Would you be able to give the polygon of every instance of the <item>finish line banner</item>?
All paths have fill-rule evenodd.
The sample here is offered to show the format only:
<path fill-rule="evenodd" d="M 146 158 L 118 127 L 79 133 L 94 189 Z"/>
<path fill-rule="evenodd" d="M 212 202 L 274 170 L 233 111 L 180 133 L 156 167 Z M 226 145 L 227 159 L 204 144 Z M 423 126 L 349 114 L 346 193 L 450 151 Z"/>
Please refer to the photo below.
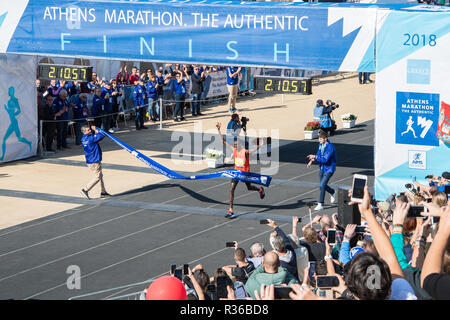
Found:
<path fill-rule="evenodd" d="M 166 0 L 145 2 L 34 0 L 17 0 L 0 2 L 0 52 L 7 52 L 59 56 L 77 56 L 127 60 L 198 63 L 251 66 L 270 66 L 339 71 L 374 71 L 373 64 L 374 52 L 370 45 L 374 38 L 377 8 L 361 7 L 356 8 L 297 3 L 284 3 L 217 1 L 172 1 Z"/>
<path fill-rule="evenodd" d="M 141 161 L 157 172 L 171 179 L 199 180 L 200 179 L 210 179 L 222 177 L 237 180 L 244 182 L 248 182 L 266 186 L 267 187 L 269 186 L 272 179 L 270 176 L 255 174 L 257 173 L 245 172 L 238 170 L 231 170 L 233 169 L 213 173 L 187 177 L 180 174 L 165 167 L 128 145 L 103 130 L 98 128 L 99 132 L 113 140 L 117 144 Z"/>

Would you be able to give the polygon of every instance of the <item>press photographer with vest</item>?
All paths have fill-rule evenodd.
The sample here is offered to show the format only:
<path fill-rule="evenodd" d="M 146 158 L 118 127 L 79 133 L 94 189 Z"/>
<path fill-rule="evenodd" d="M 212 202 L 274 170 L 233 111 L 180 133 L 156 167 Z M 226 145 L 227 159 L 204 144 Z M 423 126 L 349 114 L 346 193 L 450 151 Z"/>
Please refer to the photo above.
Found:
<path fill-rule="evenodd" d="M 254 152 L 258 150 L 263 144 L 263 139 L 261 139 L 260 144 L 255 148 L 251 150 L 246 149 L 245 147 L 239 139 L 236 139 L 233 146 L 225 141 L 222 136 L 220 129 L 222 124 L 217 122 L 216 127 L 218 130 L 219 136 L 225 146 L 231 150 L 233 150 L 234 157 L 235 169 L 245 172 L 250 172 L 250 167 L 249 154 Z M 239 181 L 232 178 L 230 188 L 230 206 L 228 212 L 225 216 L 227 218 L 234 218 L 233 206 L 234 196 L 234 192 Z M 258 191 L 261 199 L 265 197 L 264 187 L 257 187 L 253 185 L 249 182 L 245 182 L 246 186 L 249 191 Z"/>
<path fill-rule="evenodd" d="M 334 134 L 335 126 L 330 116 L 330 113 L 335 109 L 340 107 L 336 104 L 330 100 L 327 100 L 326 106 L 325 104 L 324 106 L 323 100 L 319 99 L 320 100 L 317 100 L 315 108 L 314 108 L 313 112 L 314 118 L 313 116 L 314 121 L 319 122 L 322 130 L 327 131 L 330 135 Z"/>

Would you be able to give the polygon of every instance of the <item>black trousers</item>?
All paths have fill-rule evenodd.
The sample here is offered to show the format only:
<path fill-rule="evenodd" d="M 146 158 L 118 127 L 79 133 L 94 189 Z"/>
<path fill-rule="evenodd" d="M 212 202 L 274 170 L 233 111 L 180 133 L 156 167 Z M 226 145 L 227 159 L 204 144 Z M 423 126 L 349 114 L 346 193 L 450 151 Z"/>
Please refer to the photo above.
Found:
<path fill-rule="evenodd" d="M 57 134 L 57 147 L 66 147 L 67 145 L 67 141 L 68 123 L 67 121 L 61 121 L 63 122 L 59 122 L 56 124 Z"/>
<path fill-rule="evenodd" d="M 56 128 L 56 124 L 53 122 L 44 122 L 43 127 L 43 141 L 44 145 L 43 148 L 48 151 L 52 149 L 52 146 L 55 135 Z"/>

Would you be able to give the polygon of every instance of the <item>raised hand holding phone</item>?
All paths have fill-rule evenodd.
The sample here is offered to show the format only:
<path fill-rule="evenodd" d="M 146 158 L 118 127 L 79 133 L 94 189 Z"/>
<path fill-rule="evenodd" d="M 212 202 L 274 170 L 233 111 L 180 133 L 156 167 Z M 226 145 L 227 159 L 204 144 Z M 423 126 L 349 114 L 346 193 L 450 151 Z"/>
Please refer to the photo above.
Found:
<path fill-rule="evenodd" d="M 363 175 L 355 174 L 353 177 L 352 192 L 351 201 L 355 202 L 362 203 L 364 195 L 364 188 L 367 184 L 367 176 Z"/>

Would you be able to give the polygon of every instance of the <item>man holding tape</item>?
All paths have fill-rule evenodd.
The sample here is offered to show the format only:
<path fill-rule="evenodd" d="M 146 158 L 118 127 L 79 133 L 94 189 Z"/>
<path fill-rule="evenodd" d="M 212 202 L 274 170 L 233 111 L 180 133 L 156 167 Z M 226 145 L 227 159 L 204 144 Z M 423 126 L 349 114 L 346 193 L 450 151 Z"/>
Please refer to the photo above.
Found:
<path fill-rule="evenodd" d="M 95 176 L 86 186 L 81 192 L 87 199 L 90 199 L 88 192 L 99 182 L 101 187 L 101 198 L 105 198 L 112 195 L 107 193 L 104 185 L 102 169 L 101 163 L 102 159 L 102 151 L 98 143 L 105 137 L 103 133 L 99 132 L 98 128 L 94 126 L 83 125 L 81 129 L 83 133 L 81 141 L 85 155 L 86 161 L 87 166 L 91 169 Z"/>

